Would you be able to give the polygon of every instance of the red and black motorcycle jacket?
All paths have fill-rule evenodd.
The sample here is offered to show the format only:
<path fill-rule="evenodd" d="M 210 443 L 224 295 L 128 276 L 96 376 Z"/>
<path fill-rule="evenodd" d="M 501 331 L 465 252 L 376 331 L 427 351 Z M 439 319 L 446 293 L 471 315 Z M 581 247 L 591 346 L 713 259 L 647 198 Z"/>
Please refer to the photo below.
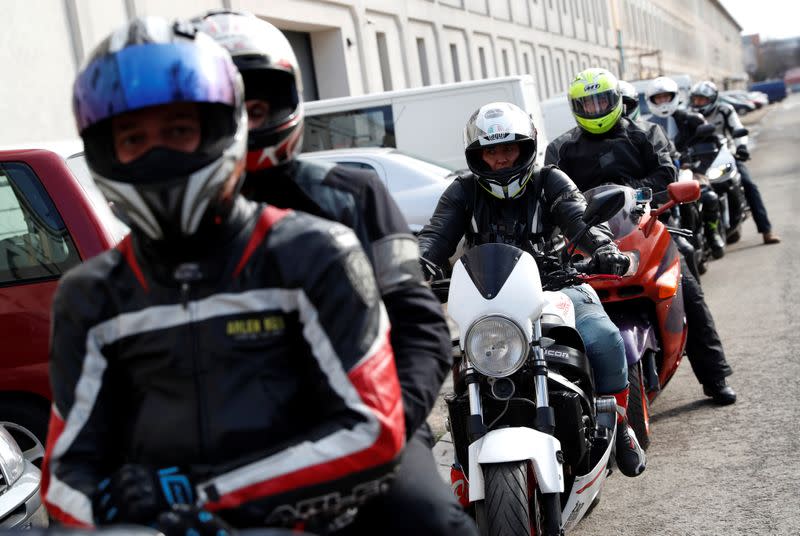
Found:
<path fill-rule="evenodd" d="M 555 139 L 548 145 L 545 156 L 545 164 L 556 166 L 567 174 L 582 192 L 606 183 L 626 185 L 633 188 L 650 187 L 654 193 L 665 190 L 668 184 L 677 180 L 677 172 L 669 152 L 669 144 L 662 130 L 657 128 L 643 129 L 642 126 L 623 117 L 611 130 L 603 134 L 590 134 L 577 126 Z"/>
<path fill-rule="evenodd" d="M 372 263 L 379 289 L 391 323 L 391 338 L 401 386 L 408 438 L 420 428 L 433 407 L 452 360 L 452 349 L 449 331 L 439 302 L 428 287 L 423 284 L 419 263 L 419 250 L 417 242 L 401 212 L 378 176 L 372 171 L 299 159 L 286 165 L 247 175 L 243 189 L 246 197 L 275 206 L 299 210 L 341 223 L 354 230 Z M 429 434 L 428 427 L 422 426 L 423 438 Z"/>
<path fill-rule="evenodd" d="M 262 525 L 272 512 L 295 512 L 318 496 L 331 497 L 382 479 L 392 471 L 405 440 L 402 401 L 388 332 L 389 324 L 367 259 L 354 234 L 345 227 L 313 216 L 256 204 L 240 197 L 227 221 L 193 245 L 195 253 L 184 256 L 136 235 L 127 237 L 117 247 L 83 263 L 63 276 L 54 299 L 50 373 L 53 395 L 53 408 L 45 458 L 43 494 L 50 516 L 70 525 L 93 525 L 91 498 L 99 482 L 127 462 L 157 467 L 178 466 L 189 475 L 201 503 L 244 526 Z"/>
<path fill-rule="evenodd" d="M 499 199 L 484 191 L 472 174 L 457 177 L 442 195 L 429 224 L 424 227 L 419 236 L 420 247 L 423 258 L 442 267 L 447 267 L 449 258 L 455 253 L 460 240 L 463 236 L 467 247 L 488 243 L 508 243 L 529 252 L 547 250 L 549 241 L 557 234 L 562 233 L 569 238 L 574 237 L 583 226 L 582 217 L 586 207 L 586 201 L 573 182 L 561 171 L 552 166 L 535 171 L 522 195 L 512 199 Z M 590 229 L 579 243 L 584 252 L 592 253 L 599 247 L 611 242 L 611 232 L 604 223 Z"/>

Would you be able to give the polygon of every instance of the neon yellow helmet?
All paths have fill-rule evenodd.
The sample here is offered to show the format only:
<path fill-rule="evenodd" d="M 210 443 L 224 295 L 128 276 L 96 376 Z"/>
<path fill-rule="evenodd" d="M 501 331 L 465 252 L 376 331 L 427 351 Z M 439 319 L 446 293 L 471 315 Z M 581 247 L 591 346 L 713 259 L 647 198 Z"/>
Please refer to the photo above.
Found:
<path fill-rule="evenodd" d="M 572 112 L 579 126 L 588 132 L 594 134 L 601 134 L 607 132 L 618 122 L 622 112 L 622 100 L 620 92 L 618 79 L 606 69 L 598 68 L 590 68 L 579 73 L 570 85 L 568 95 Z"/>

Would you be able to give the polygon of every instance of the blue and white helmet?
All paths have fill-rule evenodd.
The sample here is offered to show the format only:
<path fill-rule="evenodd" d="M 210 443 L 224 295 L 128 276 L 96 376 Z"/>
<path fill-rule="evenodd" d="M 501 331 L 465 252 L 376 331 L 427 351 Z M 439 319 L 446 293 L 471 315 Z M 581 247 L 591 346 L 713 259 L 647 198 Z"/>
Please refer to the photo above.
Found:
<path fill-rule="evenodd" d="M 241 181 L 247 144 L 247 123 L 241 78 L 227 51 L 207 35 L 198 32 L 187 22 L 148 17 L 133 20 L 113 32 L 95 48 L 78 74 L 73 87 L 73 110 L 79 133 L 83 139 L 87 162 L 98 185 L 107 198 L 124 211 L 133 227 L 155 240 L 173 239 L 193 235 L 205 217 L 223 218 L 229 212 Z M 122 114 L 151 107 L 181 102 L 196 103 L 201 121 L 201 143 L 192 154 L 157 146 L 132 162 L 123 164 L 117 158 L 111 135 L 111 119 Z"/>
<path fill-rule="evenodd" d="M 504 102 L 495 102 L 484 105 L 474 112 L 465 126 L 464 135 L 465 154 L 468 167 L 475 175 L 480 185 L 492 195 L 500 199 L 508 199 L 517 197 L 522 194 L 534 171 L 534 165 L 537 154 L 537 132 L 530 115 L 512 103 Z M 493 171 L 484 161 L 482 155 L 485 148 L 500 144 L 519 143 L 520 155 L 512 167 Z"/>

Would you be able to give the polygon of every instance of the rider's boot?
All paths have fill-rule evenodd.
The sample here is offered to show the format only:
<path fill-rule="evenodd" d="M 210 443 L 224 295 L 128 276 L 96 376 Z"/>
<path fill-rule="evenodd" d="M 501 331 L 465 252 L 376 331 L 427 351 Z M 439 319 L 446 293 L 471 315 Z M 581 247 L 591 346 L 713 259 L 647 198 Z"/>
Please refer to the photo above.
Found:
<path fill-rule="evenodd" d="M 635 477 L 642 473 L 646 467 L 646 458 L 645 453 L 639 444 L 634 431 L 629 425 L 625 415 L 627 409 L 629 388 L 624 389 L 624 390 L 614 394 L 617 401 L 617 428 L 615 448 L 616 452 L 616 463 L 623 475 L 630 477 Z"/>
<path fill-rule="evenodd" d="M 711 250 L 712 258 L 718 259 L 724 256 L 725 252 L 724 248 L 725 246 L 725 242 L 719 231 L 719 220 L 715 221 L 708 221 L 705 223 L 706 231 L 706 235 L 708 238 Z"/>

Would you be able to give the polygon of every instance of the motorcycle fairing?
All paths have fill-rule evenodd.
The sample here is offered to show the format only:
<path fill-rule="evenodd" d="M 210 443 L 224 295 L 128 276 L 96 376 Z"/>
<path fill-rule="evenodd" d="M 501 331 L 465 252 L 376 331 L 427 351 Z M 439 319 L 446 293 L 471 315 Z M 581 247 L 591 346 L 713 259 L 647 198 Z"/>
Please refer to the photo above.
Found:
<path fill-rule="evenodd" d="M 574 328 L 576 327 L 574 305 L 569 297 L 564 293 L 560 291 L 544 291 L 544 296 L 546 301 L 542 312 L 543 322 L 556 323 L 564 324 Z"/>
<path fill-rule="evenodd" d="M 652 322 L 647 319 L 644 315 L 637 316 L 628 314 L 614 314 L 617 312 L 610 312 L 609 316 L 619 329 L 625 347 L 627 362 L 629 367 L 639 361 L 647 350 L 659 351 L 658 340 Z"/>
<path fill-rule="evenodd" d="M 542 493 L 560 493 L 564 491 L 564 482 L 562 464 L 558 461 L 557 454 L 561 449 L 560 441 L 552 436 L 531 428 L 523 427 L 510 427 L 490 431 L 485 435 L 469 445 L 469 502 L 485 499 L 485 486 L 481 464 L 502 463 L 527 460 L 532 462 L 538 485 Z"/>
<path fill-rule="evenodd" d="M 597 464 L 586 475 L 576 476 L 571 488 L 569 496 L 562 512 L 562 528 L 566 533 L 573 529 L 586 513 L 594 500 L 600 492 L 605 481 L 605 474 L 614 442 L 612 439 Z M 616 433 L 616 424 L 613 432 Z"/>
<path fill-rule="evenodd" d="M 523 331 L 529 343 L 532 339 L 532 325 L 531 318 L 539 318 L 547 300 L 542 290 L 538 268 L 534 259 L 530 254 L 512 246 L 500 244 L 484 244 L 471 249 L 469 253 L 472 265 L 476 263 L 475 258 L 483 256 L 515 254 L 519 256 L 510 273 L 497 275 L 485 270 L 468 272 L 460 258 L 453 267 L 448 298 L 448 313 L 458 326 L 459 333 L 466 334 L 473 323 L 477 320 L 488 315 L 499 314 L 512 319 Z M 489 278 L 499 280 L 504 280 L 498 291 L 487 299 L 480 290 L 498 287 L 497 283 L 488 283 Z M 461 337 L 460 344 L 463 350 L 466 337 Z M 483 265 L 489 265 L 487 260 Z M 478 278 L 477 284 L 473 278 Z"/>

